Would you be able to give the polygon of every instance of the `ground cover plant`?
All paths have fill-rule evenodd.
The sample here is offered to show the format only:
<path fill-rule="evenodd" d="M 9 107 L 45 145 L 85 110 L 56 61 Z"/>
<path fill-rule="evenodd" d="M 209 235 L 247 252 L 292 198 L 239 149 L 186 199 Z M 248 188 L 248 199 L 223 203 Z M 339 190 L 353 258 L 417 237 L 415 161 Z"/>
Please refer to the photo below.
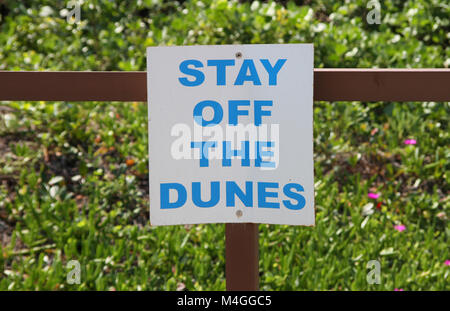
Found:
<path fill-rule="evenodd" d="M 224 224 L 152 228 L 148 222 L 147 103 L 85 102 L 0 102 L 0 290 L 225 290 Z M 450 290 L 449 215 L 449 102 L 375 102 L 314 102 L 314 141 L 316 204 L 316 226 L 312 228 L 268 225 L 260 225 L 260 283 L 263 290 Z M 91 0 L 81 3 L 81 23 L 68 23 L 65 16 L 68 11 L 65 1 L 0 1 L 0 70 L 145 70 L 145 47 L 159 45 L 313 42 L 315 49 L 315 67 L 404 68 L 446 68 L 450 65 L 448 3 L 441 0 L 381 0 L 381 24 L 367 24 L 367 1 L 225 1 L 221 0 L 181 1 L 138 0 L 132 1 Z M 381 265 L 381 284 L 370 284 L 366 281 L 369 260 L 378 260 Z M 80 284 L 69 284 L 67 262 L 77 259 L 81 268 Z"/>

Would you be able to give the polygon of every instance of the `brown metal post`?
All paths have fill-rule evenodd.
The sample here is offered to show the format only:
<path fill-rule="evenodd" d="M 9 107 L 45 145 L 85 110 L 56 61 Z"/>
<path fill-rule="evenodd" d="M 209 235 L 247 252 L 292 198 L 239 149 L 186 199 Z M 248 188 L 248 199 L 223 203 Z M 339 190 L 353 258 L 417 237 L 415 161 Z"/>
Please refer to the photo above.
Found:
<path fill-rule="evenodd" d="M 258 224 L 248 223 L 226 223 L 226 264 L 226 289 L 229 291 L 255 291 L 259 290 L 259 255 L 258 232 Z"/>

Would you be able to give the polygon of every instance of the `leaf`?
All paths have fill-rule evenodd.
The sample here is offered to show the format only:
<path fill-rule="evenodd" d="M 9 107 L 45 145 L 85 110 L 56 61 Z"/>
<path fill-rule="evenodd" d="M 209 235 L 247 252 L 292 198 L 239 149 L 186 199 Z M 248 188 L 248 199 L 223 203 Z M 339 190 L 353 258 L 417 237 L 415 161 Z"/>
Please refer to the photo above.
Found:
<path fill-rule="evenodd" d="M 51 185 L 51 186 L 56 184 L 64 180 L 65 179 L 61 176 L 56 176 L 52 178 L 51 178 L 48 184 Z"/>
<path fill-rule="evenodd" d="M 374 212 L 374 208 L 373 210 L 374 204 L 370 202 L 363 206 L 362 211 L 362 215 L 364 216 L 368 216 L 373 214 Z"/>
<path fill-rule="evenodd" d="M 386 256 L 395 254 L 394 248 L 392 247 L 387 248 L 382 250 L 381 249 L 380 256 Z"/>
<path fill-rule="evenodd" d="M 76 175 L 71 178 L 72 180 L 72 181 L 76 182 L 80 180 L 82 177 L 80 175 Z"/>
<path fill-rule="evenodd" d="M 52 186 L 50 189 L 49 193 L 52 198 L 55 198 L 58 192 L 59 188 L 58 186 Z"/>
<path fill-rule="evenodd" d="M 87 223 L 86 219 L 85 219 L 81 220 L 81 221 L 77 223 L 77 227 L 82 228 L 86 226 L 87 224 Z"/>
<path fill-rule="evenodd" d="M 361 229 L 363 229 L 366 225 L 369 219 L 369 217 L 365 217 L 365 218 L 361 224 Z"/>

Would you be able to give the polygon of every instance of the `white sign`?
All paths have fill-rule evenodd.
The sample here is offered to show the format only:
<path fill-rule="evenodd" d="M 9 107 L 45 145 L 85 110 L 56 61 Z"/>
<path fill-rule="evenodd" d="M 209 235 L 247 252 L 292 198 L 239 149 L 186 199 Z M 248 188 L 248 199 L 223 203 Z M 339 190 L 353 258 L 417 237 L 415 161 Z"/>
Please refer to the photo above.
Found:
<path fill-rule="evenodd" d="M 314 225 L 313 130 L 313 44 L 308 44 L 195 46 L 153 47 L 147 48 L 149 133 L 150 221 L 151 225 L 163 225 L 213 223 L 239 223 L 243 222 L 296 225 Z"/>

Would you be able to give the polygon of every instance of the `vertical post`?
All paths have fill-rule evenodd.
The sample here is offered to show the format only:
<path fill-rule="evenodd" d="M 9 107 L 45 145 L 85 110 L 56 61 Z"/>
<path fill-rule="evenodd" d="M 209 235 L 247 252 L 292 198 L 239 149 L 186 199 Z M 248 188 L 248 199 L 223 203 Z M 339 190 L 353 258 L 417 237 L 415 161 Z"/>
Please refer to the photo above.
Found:
<path fill-rule="evenodd" d="M 226 278 L 226 289 L 229 291 L 257 291 L 259 288 L 259 260 L 258 229 L 258 224 L 248 223 L 227 223 L 225 228 L 226 242 L 225 252 L 226 264 L 225 270 Z"/>

